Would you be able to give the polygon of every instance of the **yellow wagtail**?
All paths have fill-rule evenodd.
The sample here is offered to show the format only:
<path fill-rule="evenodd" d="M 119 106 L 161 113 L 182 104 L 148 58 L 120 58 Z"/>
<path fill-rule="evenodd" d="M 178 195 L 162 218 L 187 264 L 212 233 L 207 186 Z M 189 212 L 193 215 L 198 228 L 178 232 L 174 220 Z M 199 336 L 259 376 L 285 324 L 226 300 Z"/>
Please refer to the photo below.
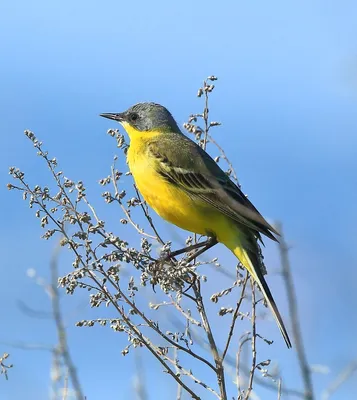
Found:
<path fill-rule="evenodd" d="M 283 321 L 264 277 L 264 271 L 257 239 L 261 240 L 261 233 L 273 240 L 277 241 L 273 234 L 279 234 L 263 217 L 237 186 L 229 178 L 211 157 L 197 144 L 183 134 L 169 111 L 163 106 L 153 103 L 138 103 L 122 113 L 105 113 L 100 116 L 117 121 L 124 127 L 130 137 L 130 146 L 127 154 L 129 167 L 139 190 L 147 202 L 161 217 L 185 230 L 210 237 L 223 244 L 232 251 L 258 284 L 276 320 L 287 346 L 291 348 L 291 343 Z"/>

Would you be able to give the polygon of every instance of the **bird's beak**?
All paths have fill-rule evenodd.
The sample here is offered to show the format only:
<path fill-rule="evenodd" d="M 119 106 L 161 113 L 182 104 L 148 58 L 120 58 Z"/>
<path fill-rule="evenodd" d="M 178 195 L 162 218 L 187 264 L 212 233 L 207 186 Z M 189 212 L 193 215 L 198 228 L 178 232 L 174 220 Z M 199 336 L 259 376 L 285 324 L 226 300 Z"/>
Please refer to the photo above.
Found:
<path fill-rule="evenodd" d="M 106 118 L 120 122 L 126 121 L 125 120 L 125 113 L 103 113 L 99 116 Z"/>

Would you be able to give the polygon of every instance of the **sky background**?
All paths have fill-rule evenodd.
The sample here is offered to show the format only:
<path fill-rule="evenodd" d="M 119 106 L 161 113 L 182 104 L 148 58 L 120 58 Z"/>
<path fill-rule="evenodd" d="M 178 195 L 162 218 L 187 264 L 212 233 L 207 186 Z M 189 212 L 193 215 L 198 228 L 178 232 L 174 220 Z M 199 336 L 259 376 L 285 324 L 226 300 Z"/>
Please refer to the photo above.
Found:
<path fill-rule="evenodd" d="M 8 166 L 16 165 L 25 171 L 32 184 L 49 182 L 49 175 L 23 134 L 24 128 L 33 130 L 71 179 L 83 179 L 96 209 L 114 224 L 121 218 L 118 210 L 104 205 L 97 182 L 109 173 L 114 154 L 119 154 L 114 142 L 105 132 L 115 124 L 98 116 L 101 112 L 119 112 L 140 101 L 155 101 L 167 106 L 179 123 L 184 123 L 189 114 L 202 110 L 202 103 L 195 95 L 205 76 L 213 74 L 219 77 L 211 102 L 211 116 L 224 124 L 214 132 L 235 166 L 244 190 L 260 211 L 271 221 L 281 220 L 291 249 L 290 254 L 304 339 L 309 362 L 328 367 L 329 373 L 313 375 L 317 399 L 342 368 L 357 357 L 356 281 L 357 199 L 357 23 L 357 4 L 354 0 L 328 1 L 303 0 L 291 2 L 277 1 L 150 1 L 10 1 L 2 0 L 0 4 L 0 130 L 1 134 L 0 161 L 2 280 L 0 295 L 0 352 L 8 351 L 14 365 L 8 382 L 0 381 L 0 399 L 49 399 L 51 354 L 47 351 L 31 351 L 10 347 L 17 343 L 53 345 L 56 339 L 53 323 L 46 319 L 34 319 L 20 310 L 19 301 L 36 310 L 50 311 L 50 302 L 44 290 L 25 274 L 32 267 L 42 278 L 49 279 L 48 264 L 55 242 L 41 242 L 39 223 L 17 193 L 7 191 Z M 89 310 L 85 292 L 63 300 L 72 352 L 87 400 L 133 398 L 133 381 L 137 359 L 133 352 L 124 359 L 120 352 L 127 343 L 125 338 L 107 328 L 78 329 L 74 327 L 75 321 L 100 315 L 100 310 Z M 273 347 L 261 348 L 261 354 L 279 362 L 286 386 L 301 388 L 295 350 L 287 351 L 273 322 L 263 322 L 260 329 L 276 340 Z M 142 353 L 140 359 L 144 366 L 143 380 L 149 383 L 151 399 L 175 399 L 175 386 L 154 360 Z M 278 248 L 268 244 L 265 261 L 271 274 L 267 277 L 284 316 L 288 320 L 286 298 L 281 279 L 274 273 L 279 267 Z M 357 394 L 357 380 L 351 377 L 332 399 L 351 399 Z M 226 283 L 218 273 L 207 286 L 209 293 L 222 289 Z M 256 386 L 256 391 L 262 400 L 276 399 L 277 394 Z M 234 266 L 234 260 L 223 247 L 218 247 L 222 262 Z M 169 227 L 157 218 L 157 224 L 170 235 L 185 233 Z M 63 253 L 60 271 L 69 271 L 71 264 Z M 129 237 L 135 233 L 126 227 Z M 234 304 L 233 296 L 226 304 Z M 206 379 L 213 385 L 212 377 Z"/>

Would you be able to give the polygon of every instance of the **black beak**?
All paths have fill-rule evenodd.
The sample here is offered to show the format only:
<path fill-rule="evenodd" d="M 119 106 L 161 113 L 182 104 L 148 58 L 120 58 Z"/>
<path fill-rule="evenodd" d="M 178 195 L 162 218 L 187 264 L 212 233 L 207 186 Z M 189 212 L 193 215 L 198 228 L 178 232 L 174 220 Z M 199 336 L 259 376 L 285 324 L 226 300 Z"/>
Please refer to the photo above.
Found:
<path fill-rule="evenodd" d="M 125 113 L 102 113 L 104 114 L 100 114 L 100 116 L 106 118 L 120 122 L 125 121 Z"/>

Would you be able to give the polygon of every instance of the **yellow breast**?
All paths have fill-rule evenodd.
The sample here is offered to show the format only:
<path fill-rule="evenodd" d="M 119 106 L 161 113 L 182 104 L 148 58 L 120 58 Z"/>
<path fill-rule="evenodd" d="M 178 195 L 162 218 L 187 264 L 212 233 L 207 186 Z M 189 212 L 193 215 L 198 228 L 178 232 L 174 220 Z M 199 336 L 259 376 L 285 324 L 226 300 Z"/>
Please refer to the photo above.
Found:
<path fill-rule="evenodd" d="M 207 234 L 207 232 L 212 232 L 211 228 L 212 218 L 212 213 L 217 214 L 209 207 L 200 201 L 194 200 L 182 190 L 166 181 L 157 171 L 155 167 L 156 160 L 150 158 L 147 151 L 147 138 L 140 140 L 132 138 L 128 154 L 128 163 L 136 184 L 140 192 L 148 204 L 164 219 L 186 230 L 200 234 Z"/>

